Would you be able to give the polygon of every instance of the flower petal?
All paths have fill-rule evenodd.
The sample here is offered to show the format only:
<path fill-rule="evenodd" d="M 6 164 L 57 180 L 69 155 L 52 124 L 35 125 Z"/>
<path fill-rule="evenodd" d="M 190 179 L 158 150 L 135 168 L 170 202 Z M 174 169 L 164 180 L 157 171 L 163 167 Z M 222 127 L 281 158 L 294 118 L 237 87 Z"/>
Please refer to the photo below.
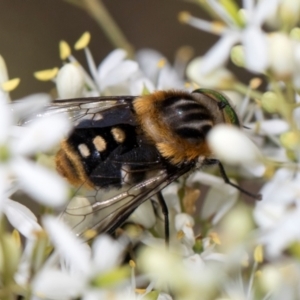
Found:
<path fill-rule="evenodd" d="M 68 63 L 63 66 L 59 71 L 56 78 L 56 82 L 57 90 L 60 99 L 74 98 L 82 96 L 82 94 L 84 87 L 84 77 L 80 68 L 71 63 Z"/>
<path fill-rule="evenodd" d="M 216 126 L 209 132 L 208 137 L 208 141 L 209 145 L 213 152 L 220 160 L 234 165 L 257 162 L 262 157 L 258 149 L 252 141 L 240 130 L 232 126 L 222 124 Z"/>
<path fill-rule="evenodd" d="M 37 119 L 32 122 L 25 128 L 24 128 L 22 136 L 17 140 L 15 144 L 14 149 L 23 155 L 31 155 L 38 152 L 44 152 L 50 150 L 55 146 L 67 135 L 71 128 L 70 122 L 65 115 L 54 115 L 50 116 Z"/>
<path fill-rule="evenodd" d="M 148 229 L 154 226 L 156 221 L 156 219 L 152 204 L 151 205 L 151 201 L 146 201 L 140 205 L 130 216 L 128 220 L 134 223 L 142 225 L 143 227 Z"/>
<path fill-rule="evenodd" d="M 204 86 L 207 88 L 226 89 L 230 89 L 235 81 L 235 77 L 231 72 L 224 68 L 220 67 L 206 74 L 202 73 L 203 57 L 197 57 L 189 63 L 186 71 L 188 78 L 196 83 L 200 86 Z"/>
<path fill-rule="evenodd" d="M 68 299 L 74 299 L 79 297 L 83 291 L 85 283 L 80 276 L 72 276 L 64 272 L 54 269 L 46 269 L 38 273 L 33 280 L 32 285 L 32 294 L 38 299 L 51 299 L 55 300 Z"/>
<path fill-rule="evenodd" d="M 258 134 L 271 135 L 280 135 L 280 134 L 285 132 L 288 131 L 289 127 L 289 125 L 286 121 L 279 119 L 271 119 L 269 120 L 265 120 L 261 122 L 258 123 L 260 124 L 255 123 L 247 124 L 247 127 L 251 128 L 253 130 L 257 130 L 258 127 L 259 129 L 259 133 L 256 131 Z"/>
<path fill-rule="evenodd" d="M 21 122 L 25 120 L 27 118 L 36 114 L 42 110 L 46 105 L 50 104 L 51 100 L 51 98 L 49 94 L 43 93 L 37 93 L 22 98 L 12 103 L 12 110 L 14 114 L 15 121 L 17 122 Z"/>
<path fill-rule="evenodd" d="M 63 179 L 58 176 L 55 172 L 50 171 L 45 168 L 33 163 L 20 158 L 21 159 L 15 159 L 12 164 L 12 168 L 17 176 L 19 180 L 20 188 L 31 196 L 37 201 L 44 205 L 52 207 L 60 207 L 65 204 L 68 197 L 68 190 L 67 185 Z"/>
<path fill-rule="evenodd" d="M 232 46 L 238 41 L 240 36 L 239 32 L 231 32 L 224 34 L 214 46 L 207 52 L 203 58 L 202 67 L 200 71 L 203 75 L 207 74 L 216 69 L 224 65 L 229 56 Z"/>
<path fill-rule="evenodd" d="M 159 52 L 155 50 L 151 49 L 142 49 L 137 52 L 136 56 L 136 60 L 138 63 L 140 68 L 145 76 L 154 83 L 158 82 L 157 81 L 158 74 L 160 70 L 159 66 L 159 62 L 163 60 L 165 61 L 167 66 L 170 64 L 167 62 L 165 57 Z"/>
<path fill-rule="evenodd" d="M 117 49 L 113 51 L 102 61 L 98 68 L 98 74 L 100 82 L 105 79 L 110 71 L 116 67 L 126 58 L 127 54 L 123 49 Z"/>
<path fill-rule="evenodd" d="M 108 87 L 111 86 L 119 84 L 124 81 L 130 78 L 138 69 L 138 65 L 136 62 L 127 60 L 122 62 L 116 67 L 111 70 L 110 71 L 106 78 L 102 79 L 100 83 L 101 89 L 103 90 Z"/>
<path fill-rule="evenodd" d="M 101 235 L 96 238 L 92 245 L 93 255 L 93 260 L 95 268 L 98 272 L 105 272 L 117 266 L 122 258 L 124 249 L 124 245 L 117 241 L 106 235 Z"/>
<path fill-rule="evenodd" d="M 143 94 L 144 90 L 146 90 L 150 93 L 154 92 L 155 88 L 152 82 L 146 78 L 140 78 L 142 79 L 133 80 L 133 81 L 130 85 L 130 94 L 133 95 L 139 95 Z"/>
<path fill-rule="evenodd" d="M 262 30 L 258 27 L 251 26 L 244 30 L 242 36 L 241 34 L 241 39 L 244 46 L 245 52 L 245 64 L 248 69 L 255 72 L 264 72 L 267 67 L 269 62 L 268 59 L 268 47 L 266 35 Z"/>
<path fill-rule="evenodd" d="M 271 0 L 273 1 L 265 0 L 260 0 L 262 1 L 258 1 L 254 10 L 254 12 L 252 16 L 252 19 L 250 20 L 249 21 L 256 25 L 261 26 L 268 17 L 274 15 L 276 12 L 278 8 L 279 3 L 283 1 L 277 0 Z M 292 2 L 296 2 L 298 1 L 294 1 Z"/>
<path fill-rule="evenodd" d="M 37 219 L 35 215 L 25 206 L 18 202 L 8 199 L 6 200 L 5 201 L 4 212 L 9 221 L 14 228 L 15 228 L 22 234 L 27 238 L 33 238 L 35 232 L 40 231 L 42 230 L 41 226 L 37 223 Z"/>
<path fill-rule="evenodd" d="M 11 109 L 6 102 L 6 101 L 4 98 L 0 97 L 0 145 L 6 144 L 5 143 L 7 138 L 10 132 L 10 127 L 12 124 L 13 118 L 12 114 Z"/>
<path fill-rule="evenodd" d="M 49 215 L 43 217 L 42 221 L 43 225 L 56 249 L 61 256 L 66 261 L 68 266 L 73 270 L 82 272 L 87 273 L 89 269 L 90 263 L 90 251 L 87 251 L 87 245 L 85 244 L 79 239 L 76 236 L 66 224 L 57 218 Z"/>

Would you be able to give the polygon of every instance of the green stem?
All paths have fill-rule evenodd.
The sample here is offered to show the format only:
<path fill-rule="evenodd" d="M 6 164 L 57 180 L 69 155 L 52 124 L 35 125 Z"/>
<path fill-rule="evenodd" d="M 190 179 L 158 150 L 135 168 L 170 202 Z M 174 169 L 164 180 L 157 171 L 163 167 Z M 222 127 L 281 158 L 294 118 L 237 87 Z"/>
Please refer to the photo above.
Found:
<path fill-rule="evenodd" d="M 122 48 L 127 51 L 129 57 L 133 57 L 134 51 L 133 46 L 128 42 L 125 36 L 112 17 L 101 0 L 64 0 L 85 10 L 100 26 L 110 41 L 114 46 L 118 48 Z"/>
<path fill-rule="evenodd" d="M 240 82 L 236 82 L 233 87 L 233 89 L 240 93 L 244 95 L 248 95 L 252 98 L 260 102 L 260 100 L 262 97 L 263 93 L 260 92 L 256 90 L 249 89 L 249 86 L 246 85 Z"/>

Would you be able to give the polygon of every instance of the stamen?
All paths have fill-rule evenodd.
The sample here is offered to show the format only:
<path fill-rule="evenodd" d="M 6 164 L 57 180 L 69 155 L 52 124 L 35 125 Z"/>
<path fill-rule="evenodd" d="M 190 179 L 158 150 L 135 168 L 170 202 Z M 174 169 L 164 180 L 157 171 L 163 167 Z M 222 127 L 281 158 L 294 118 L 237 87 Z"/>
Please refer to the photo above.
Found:
<path fill-rule="evenodd" d="M 90 41 L 91 37 L 90 33 L 88 32 L 84 32 L 82 35 L 75 44 L 74 47 L 75 50 L 79 50 L 83 49 L 87 47 Z"/>
<path fill-rule="evenodd" d="M 13 79 L 12 79 L 2 83 L 1 88 L 2 86 L 2 90 L 6 91 L 4 92 L 9 92 L 13 90 L 18 86 L 20 82 L 20 78 L 15 78 Z"/>
<path fill-rule="evenodd" d="M 71 54 L 71 49 L 69 45 L 66 41 L 62 40 L 61 42 L 60 40 L 59 47 L 60 56 L 61 60 L 64 60 L 68 58 Z"/>
<path fill-rule="evenodd" d="M 34 72 L 34 77 L 39 80 L 42 81 L 49 81 L 55 78 L 59 70 L 56 66 L 55 68 Z"/>

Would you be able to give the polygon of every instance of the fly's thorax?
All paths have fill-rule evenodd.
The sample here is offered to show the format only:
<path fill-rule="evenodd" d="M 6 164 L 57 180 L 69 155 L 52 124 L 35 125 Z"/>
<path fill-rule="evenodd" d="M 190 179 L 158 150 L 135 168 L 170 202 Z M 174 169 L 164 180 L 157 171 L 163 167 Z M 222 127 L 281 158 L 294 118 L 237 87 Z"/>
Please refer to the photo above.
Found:
<path fill-rule="evenodd" d="M 215 124 L 228 123 L 224 109 L 225 106 L 209 95 L 199 92 L 191 93 L 180 91 L 159 91 L 149 95 L 140 97 L 134 100 L 134 109 L 137 115 L 137 119 L 148 138 L 155 144 L 160 154 L 174 164 L 178 164 L 197 159 L 200 155 L 208 157 L 212 154 L 206 142 L 206 136 Z"/>

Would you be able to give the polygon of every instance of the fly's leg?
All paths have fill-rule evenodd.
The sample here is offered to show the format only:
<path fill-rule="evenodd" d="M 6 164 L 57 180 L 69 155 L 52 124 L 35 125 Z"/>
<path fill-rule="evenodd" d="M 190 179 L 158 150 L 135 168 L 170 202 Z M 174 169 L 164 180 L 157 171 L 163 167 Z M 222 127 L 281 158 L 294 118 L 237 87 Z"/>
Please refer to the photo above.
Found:
<path fill-rule="evenodd" d="M 162 210 L 162 212 L 164 216 L 164 220 L 165 234 L 165 240 L 166 248 L 169 248 L 170 230 L 169 232 L 169 215 L 168 208 L 161 192 L 158 192 L 157 195 L 158 200 Z"/>
<path fill-rule="evenodd" d="M 220 172 L 221 175 L 224 180 L 225 183 L 230 185 L 234 187 L 242 193 L 243 193 L 257 200 L 262 200 L 262 195 L 260 194 L 254 194 L 250 192 L 231 182 L 227 175 L 223 165 L 222 164 L 219 160 L 215 159 L 208 159 L 210 160 L 205 160 L 205 164 L 208 165 L 210 165 L 217 164 L 219 168 Z"/>

